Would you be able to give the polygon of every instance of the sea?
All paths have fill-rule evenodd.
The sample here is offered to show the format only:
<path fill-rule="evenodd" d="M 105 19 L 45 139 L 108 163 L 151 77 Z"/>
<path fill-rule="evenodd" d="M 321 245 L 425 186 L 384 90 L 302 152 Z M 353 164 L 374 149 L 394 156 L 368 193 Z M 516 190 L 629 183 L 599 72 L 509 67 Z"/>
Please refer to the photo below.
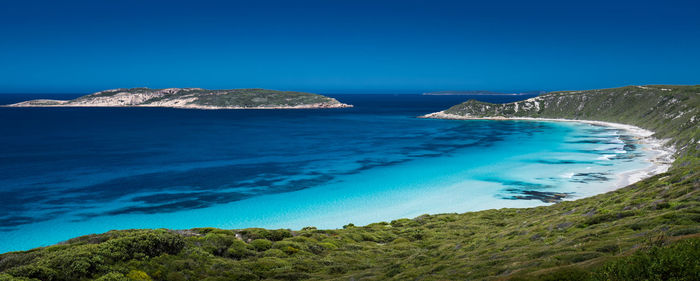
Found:
<path fill-rule="evenodd" d="M 429 214 L 463 212 L 497 208 L 518 208 L 548 205 L 559 200 L 573 200 L 609 191 L 615 188 L 620 174 L 650 167 L 648 152 L 635 137 L 620 129 L 572 122 L 458 120 L 420 119 L 416 116 L 445 109 L 469 99 L 500 103 L 525 99 L 533 96 L 514 95 L 436 96 L 412 94 L 326 94 L 355 107 L 332 109 L 263 110 L 194 110 L 163 108 L 0 108 L 0 253 L 51 245 L 74 237 L 118 229 L 151 228 L 186 229 L 200 227 L 235 229 L 254 227 L 299 229 L 309 226 L 320 228 L 340 228 L 348 224 L 361 225 Z M 0 94 L 0 105 L 38 98 L 71 99 L 81 95 Z"/>

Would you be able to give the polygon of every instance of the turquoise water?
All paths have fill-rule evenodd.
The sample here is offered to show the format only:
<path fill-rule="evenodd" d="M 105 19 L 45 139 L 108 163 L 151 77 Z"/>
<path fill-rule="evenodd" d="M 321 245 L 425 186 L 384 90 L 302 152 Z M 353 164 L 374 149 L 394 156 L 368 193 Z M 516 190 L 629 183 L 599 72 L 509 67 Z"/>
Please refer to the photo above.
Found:
<path fill-rule="evenodd" d="M 430 213 L 461 212 L 494 208 L 548 205 L 559 194 L 567 194 L 566 201 L 608 191 L 617 183 L 617 174 L 649 166 L 644 149 L 635 139 L 616 129 L 577 123 L 518 121 L 472 121 L 416 119 L 415 116 L 443 109 L 467 98 L 462 96 L 378 95 L 337 95 L 338 100 L 357 106 L 349 109 L 313 110 L 210 111 L 142 108 L 0 108 L 0 202 L 2 206 L 0 252 L 19 250 L 56 243 L 76 236 L 118 229 L 141 228 L 164 228 L 183 229 L 197 227 L 241 228 L 254 227 L 298 229 L 307 226 L 338 228 L 349 223 L 360 225 Z M 515 97 L 482 97 L 485 101 L 506 102 Z M 27 98 L 6 96 L 6 100 Z"/>

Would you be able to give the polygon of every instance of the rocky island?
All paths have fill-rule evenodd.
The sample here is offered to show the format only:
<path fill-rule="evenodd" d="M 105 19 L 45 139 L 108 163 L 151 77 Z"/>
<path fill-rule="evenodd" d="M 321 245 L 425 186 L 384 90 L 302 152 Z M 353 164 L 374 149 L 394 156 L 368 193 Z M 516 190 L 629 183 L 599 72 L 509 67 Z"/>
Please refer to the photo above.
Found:
<path fill-rule="evenodd" d="M 333 98 L 311 93 L 257 89 L 212 90 L 197 88 L 173 88 L 161 89 L 139 88 L 121 88 L 102 91 L 70 100 L 57 100 L 43 99 L 33 100 L 7 105 L 9 107 L 162 107 L 192 109 L 302 109 L 325 108 L 339 108 L 352 107 L 352 105 L 344 104 Z"/>

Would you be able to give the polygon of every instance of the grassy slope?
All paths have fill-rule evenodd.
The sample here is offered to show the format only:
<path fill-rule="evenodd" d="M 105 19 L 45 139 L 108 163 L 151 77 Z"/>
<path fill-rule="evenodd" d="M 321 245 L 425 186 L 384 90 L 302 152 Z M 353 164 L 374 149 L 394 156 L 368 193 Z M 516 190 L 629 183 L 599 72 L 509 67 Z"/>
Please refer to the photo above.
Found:
<path fill-rule="evenodd" d="M 583 92 L 588 95 L 601 94 L 599 103 L 588 102 L 581 110 L 589 113 L 583 117 L 564 110 L 557 115 L 553 107 L 531 116 L 580 118 L 628 123 L 655 130 L 662 136 L 672 138 L 682 156 L 672 170 L 616 191 L 584 199 L 535 208 L 490 210 L 460 214 L 425 215 L 414 219 L 405 219 L 359 227 L 351 226 L 338 230 L 320 230 L 309 228 L 300 231 L 251 229 L 241 230 L 195 229 L 186 231 L 150 230 L 116 231 L 103 234 L 80 237 L 63 244 L 29 251 L 0 255 L 0 281 L 15 276 L 54 280 L 98 279 L 107 280 L 260 280 L 268 279 L 365 280 L 391 279 L 396 280 L 532 279 L 549 280 L 624 280 L 646 278 L 650 280 L 700 280 L 699 250 L 700 238 L 700 182 L 697 147 L 698 126 L 684 126 L 693 117 L 678 117 L 677 103 L 657 104 L 651 111 L 635 103 L 647 103 L 656 94 L 645 94 L 644 99 L 619 103 L 607 92 L 624 93 L 627 88 Z M 679 92 L 688 92 L 686 101 L 698 120 L 697 87 L 679 87 Z M 663 92 L 655 101 L 669 101 Z M 470 110 L 464 104 L 449 110 Z M 571 95 L 562 102 L 579 96 Z M 564 92 L 549 95 L 569 95 Z M 688 121 L 673 121 L 682 118 Z"/>

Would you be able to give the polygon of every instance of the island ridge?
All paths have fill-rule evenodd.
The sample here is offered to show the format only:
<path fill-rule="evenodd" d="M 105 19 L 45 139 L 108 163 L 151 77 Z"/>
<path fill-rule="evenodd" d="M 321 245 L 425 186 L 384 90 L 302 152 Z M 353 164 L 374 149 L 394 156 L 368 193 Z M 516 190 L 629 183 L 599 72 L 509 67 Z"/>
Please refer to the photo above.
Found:
<path fill-rule="evenodd" d="M 165 89 L 131 88 L 129 89 L 117 89 L 107 90 L 84 96 L 71 100 L 53 100 L 47 99 L 33 100 L 7 105 L 9 107 L 162 107 L 192 109 L 301 109 L 324 108 L 339 108 L 352 107 L 352 105 L 344 104 L 333 98 L 311 93 L 257 89 L 210 90 L 198 88 L 169 88 Z"/>

